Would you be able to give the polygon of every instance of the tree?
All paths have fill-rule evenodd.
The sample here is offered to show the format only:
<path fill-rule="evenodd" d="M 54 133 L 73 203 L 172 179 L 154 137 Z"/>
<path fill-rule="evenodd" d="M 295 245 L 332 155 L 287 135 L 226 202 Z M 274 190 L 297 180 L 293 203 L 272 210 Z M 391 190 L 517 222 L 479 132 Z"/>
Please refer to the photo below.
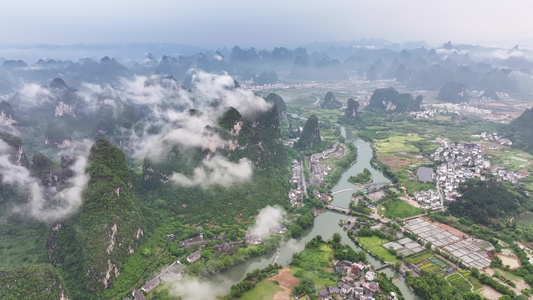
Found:
<path fill-rule="evenodd" d="M 402 264 L 401 261 L 396 261 L 394 264 L 393 269 L 394 267 L 394 270 L 398 272 L 400 269 Z"/>
<path fill-rule="evenodd" d="M 334 232 L 332 239 L 334 243 L 340 243 L 342 239 L 342 236 L 340 234 L 336 232 L 335 234 Z"/>
<path fill-rule="evenodd" d="M 290 227 L 291 235 L 291 237 L 295 238 L 299 237 L 302 233 L 303 230 L 301 226 L 297 224 L 295 224 Z"/>
<path fill-rule="evenodd" d="M 425 245 L 425 248 L 428 250 L 430 250 L 432 246 L 432 243 L 431 242 L 427 242 Z"/>

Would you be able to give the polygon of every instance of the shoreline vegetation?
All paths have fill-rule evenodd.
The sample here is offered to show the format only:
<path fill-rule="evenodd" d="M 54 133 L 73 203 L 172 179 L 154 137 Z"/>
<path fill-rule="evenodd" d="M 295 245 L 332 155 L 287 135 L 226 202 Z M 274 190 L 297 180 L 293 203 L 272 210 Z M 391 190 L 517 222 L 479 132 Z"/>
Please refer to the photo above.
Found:
<path fill-rule="evenodd" d="M 355 176 L 350 176 L 348 180 L 350 183 L 362 185 L 365 184 L 370 183 L 373 181 L 373 177 L 370 171 L 366 168 L 364 168 L 363 172 L 358 174 Z"/>

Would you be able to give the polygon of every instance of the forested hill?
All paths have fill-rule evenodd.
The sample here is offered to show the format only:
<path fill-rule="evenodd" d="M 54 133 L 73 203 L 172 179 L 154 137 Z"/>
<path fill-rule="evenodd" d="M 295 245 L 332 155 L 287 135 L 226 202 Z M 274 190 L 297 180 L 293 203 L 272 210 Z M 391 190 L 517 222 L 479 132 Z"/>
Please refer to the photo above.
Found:
<path fill-rule="evenodd" d="M 311 115 L 306 122 L 299 140 L 295 143 L 294 148 L 301 150 L 306 150 L 311 148 L 315 146 L 321 142 L 321 139 L 318 124 L 318 119 L 315 115 Z"/>
<path fill-rule="evenodd" d="M 0 299 L 7 300 L 13 300 L 30 299 L 43 300 L 54 299 L 61 300 L 70 298 L 64 283 L 56 269 L 49 264 L 41 264 L 8 271 L 0 271 Z"/>
<path fill-rule="evenodd" d="M 164 215 L 180 215 L 182 222 L 201 223 L 233 224 L 236 218 L 248 219 L 266 205 L 276 205 L 285 206 L 289 205 L 287 192 L 289 179 L 288 158 L 282 143 L 277 106 L 273 104 L 270 109 L 251 116 L 244 116 L 235 108 L 230 107 L 220 118 L 217 125 L 204 128 L 204 135 L 220 135 L 228 146 L 221 148 L 197 147 L 173 147 L 169 155 L 159 161 L 147 157 L 144 161 L 141 174 L 137 175 L 135 182 L 144 203 Z M 217 169 L 216 163 L 225 160 L 231 162 L 239 176 L 225 176 L 219 180 L 211 180 L 216 173 Z M 171 182 L 175 173 L 179 173 L 180 182 Z M 195 174 L 199 172 L 206 175 L 200 182 Z M 154 220 L 152 226 L 158 226 Z"/>
<path fill-rule="evenodd" d="M 97 296 L 105 289 L 111 286 L 122 270 L 123 266 L 130 254 L 134 252 L 142 234 L 139 200 L 133 188 L 130 173 L 127 167 L 124 153 L 105 140 L 98 140 L 92 146 L 86 171 L 92 176 L 83 195 L 83 206 L 79 214 L 53 229 L 48 247 L 54 264 L 60 267 L 71 291 L 82 298 L 89 294 Z"/>
<path fill-rule="evenodd" d="M 525 195 L 504 185 L 505 184 L 492 181 L 483 181 L 469 180 L 461 185 L 459 191 L 463 194 L 460 198 L 450 204 L 449 211 L 455 216 L 467 218 L 476 223 L 486 225 L 490 224 L 492 219 L 514 216 L 526 210 L 531 209 L 532 204 Z"/>
<path fill-rule="evenodd" d="M 503 134 L 508 138 L 512 140 L 513 146 L 526 151 L 533 154 L 533 108 L 526 110 L 518 117 L 514 120 L 508 125 L 503 128 Z"/>

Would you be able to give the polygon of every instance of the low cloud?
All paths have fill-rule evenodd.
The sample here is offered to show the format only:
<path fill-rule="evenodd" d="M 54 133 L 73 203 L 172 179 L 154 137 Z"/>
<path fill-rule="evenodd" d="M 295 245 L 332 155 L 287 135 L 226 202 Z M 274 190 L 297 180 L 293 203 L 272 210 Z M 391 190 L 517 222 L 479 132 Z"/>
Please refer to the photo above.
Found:
<path fill-rule="evenodd" d="M 20 100 L 17 104 L 24 108 L 29 108 L 41 105 L 51 101 L 52 94 L 48 88 L 34 83 L 28 83 L 23 85 L 22 89 L 19 92 Z"/>
<path fill-rule="evenodd" d="M 66 187 L 60 189 L 43 187 L 39 179 L 32 176 L 30 172 L 27 168 L 12 163 L 9 158 L 12 148 L 4 142 L 0 140 L 0 174 L 2 177 L 2 183 L 13 185 L 23 193 L 28 194 L 28 200 L 26 204 L 15 206 L 13 212 L 29 216 L 39 221 L 47 223 L 51 223 L 68 217 L 75 213 L 81 206 L 82 202 L 82 192 L 88 183 L 89 177 L 85 172 L 88 154 L 88 147 L 82 145 L 74 150 L 70 150 L 72 155 L 76 155 L 76 160 L 70 168 L 74 175 L 66 181 Z"/>
<path fill-rule="evenodd" d="M 279 227 L 284 220 L 286 216 L 285 211 L 281 207 L 277 207 L 267 206 L 261 210 L 255 219 L 255 223 L 253 227 L 249 230 L 249 234 L 253 236 L 260 237 L 264 237 L 268 236 L 271 231 L 276 228 Z"/>
<path fill-rule="evenodd" d="M 188 177 L 179 173 L 175 173 L 170 177 L 170 181 L 179 185 L 188 186 L 192 186 L 199 185 L 204 187 L 217 184 L 224 186 L 229 186 L 236 183 L 240 183 L 249 179 L 252 174 L 252 166 L 249 160 L 245 159 L 241 159 L 238 163 L 233 163 L 221 156 L 215 156 L 210 159 L 203 160 L 200 166 L 195 168 L 191 177 Z"/>
<path fill-rule="evenodd" d="M 190 279 L 186 280 L 179 281 L 173 284 L 170 289 L 170 294 L 181 297 L 188 300 L 196 300 L 217 299 L 217 296 L 226 294 L 229 292 L 228 283 L 218 283 L 205 281 L 197 279 Z"/>
<path fill-rule="evenodd" d="M 195 70 L 191 70 L 191 90 L 180 89 L 172 79 L 157 77 L 137 77 L 133 80 L 123 82 L 126 100 L 143 105 L 150 109 L 148 116 L 140 122 L 145 130 L 132 135 L 130 140 L 133 146 L 133 155 L 138 158 L 148 158 L 156 162 L 163 162 L 175 146 L 185 150 L 192 148 L 200 148 L 214 153 L 229 146 L 229 142 L 221 137 L 216 131 L 207 129 L 218 127 L 218 120 L 230 107 L 234 107 L 245 117 L 250 117 L 271 108 L 271 104 L 250 91 L 234 88 L 234 79 L 228 75 L 217 75 Z M 177 184 L 188 186 L 197 185 L 206 186 L 216 184 L 225 186 L 247 180 L 252 174 L 252 164 L 247 160 L 242 160 L 237 163 L 233 163 L 216 154 L 203 160 L 190 177 L 177 173 L 173 174 L 170 181 Z M 190 109 L 195 110 L 200 113 L 191 113 Z"/>

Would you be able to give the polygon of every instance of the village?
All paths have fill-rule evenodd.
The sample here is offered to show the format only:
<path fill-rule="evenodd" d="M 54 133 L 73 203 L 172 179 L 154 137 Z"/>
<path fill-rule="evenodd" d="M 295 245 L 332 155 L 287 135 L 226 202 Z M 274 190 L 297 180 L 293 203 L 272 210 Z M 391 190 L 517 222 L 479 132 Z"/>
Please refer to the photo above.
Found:
<path fill-rule="evenodd" d="M 292 206 L 299 206 L 302 204 L 299 200 L 307 196 L 307 185 L 319 187 L 323 187 L 324 177 L 328 175 L 331 170 L 330 166 L 323 162 L 323 160 L 331 158 L 339 159 L 345 157 L 349 151 L 347 147 L 341 143 L 337 142 L 331 148 L 318 153 L 313 154 L 308 158 L 309 166 L 309 181 L 306 182 L 304 167 L 303 162 L 295 159 L 292 162 L 292 175 L 290 181 L 292 187 L 289 191 L 288 195 Z M 329 200 L 329 195 L 313 190 L 314 196 L 321 200 Z"/>
<path fill-rule="evenodd" d="M 337 286 L 330 286 L 321 290 L 317 291 L 318 296 L 323 300 L 343 299 L 354 300 L 370 300 L 375 299 L 374 295 L 380 292 L 380 287 L 378 281 L 377 283 L 378 274 L 374 267 L 360 262 L 354 262 L 347 260 L 343 260 L 341 261 L 335 261 L 333 265 L 335 273 L 341 274 L 341 276 L 337 283 Z M 386 297 L 390 300 L 398 300 L 396 293 L 392 292 Z M 297 295 L 294 299 L 298 299 Z"/>
<path fill-rule="evenodd" d="M 436 142 L 440 145 L 430 157 L 437 164 L 441 163 L 436 167 L 432 177 L 437 183 L 437 189 L 420 191 L 413 193 L 416 201 L 420 203 L 422 208 L 435 210 L 443 208 L 443 205 L 454 201 L 462 195 L 457 191 L 460 183 L 472 178 L 476 178 L 480 180 L 487 180 L 486 175 L 489 174 L 497 178 L 497 181 L 508 181 L 514 184 L 520 184 L 519 181 L 530 174 L 523 170 L 514 172 L 500 166 L 491 166 L 490 161 L 483 156 L 486 145 L 479 143 L 457 143 L 451 142 L 447 139 L 436 138 Z M 501 145 L 509 146 L 513 143 L 509 140 L 501 137 L 496 133 L 490 134 L 484 132 L 474 137 L 479 137 L 486 141 L 497 143 Z M 497 150 L 499 146 L 491 145 L 487 149 Z"/>

